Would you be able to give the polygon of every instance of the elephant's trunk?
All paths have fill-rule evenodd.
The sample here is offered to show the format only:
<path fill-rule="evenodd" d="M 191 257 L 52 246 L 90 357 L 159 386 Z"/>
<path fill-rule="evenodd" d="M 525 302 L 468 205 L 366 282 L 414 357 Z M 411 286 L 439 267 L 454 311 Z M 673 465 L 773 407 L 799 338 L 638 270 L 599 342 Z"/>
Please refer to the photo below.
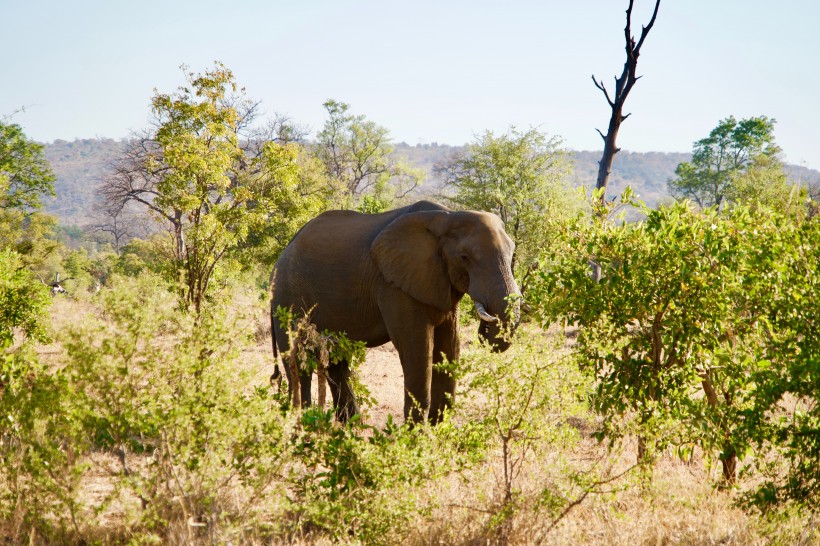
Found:
<path fill-rule="evenodd" d="M 507 288 L 497 298 L 491 298 L 485 303 L 479 300 L 474 300 L 477 313 L 480 317 L 479 334 L 481 338 L 489 343 L 496 352 L 502 352 L 507 350 L 511 344 L 511 340 L 520 320 L 520 294 L 516 283 L 512 279 L 505 284 Z"/>

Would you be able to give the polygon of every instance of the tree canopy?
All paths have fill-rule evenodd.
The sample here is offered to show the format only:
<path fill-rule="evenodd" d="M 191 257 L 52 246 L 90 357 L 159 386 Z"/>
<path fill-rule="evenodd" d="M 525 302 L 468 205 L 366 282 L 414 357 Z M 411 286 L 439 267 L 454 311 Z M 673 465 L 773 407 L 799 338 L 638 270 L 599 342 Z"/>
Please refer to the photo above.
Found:
<path fill-rule="evenodd" d="M 225 259 L 247 249 L 249 242 L 261 242 L 261 235 L 284 214 L 300 210 L 299 218 L 322 210 L 321 192 L 309 184 L 310 177 L 300 177 L 300 152 L 296 144 L 263 138 L 249 132 L 243 135 L 255 117 L 256 103 L 248 99 L 238 87 L 230 70 L 217 63 L 214 68 L 201 74 L 186 73 L 187 85 L 170 94 L 156 92 L 152 100 L 152 111 L 157 125 L 124 154 L 113 173 L 105 182 L 103 193 L 111 206 L 131 201 L 141 204 L 166 225 L 173 239 L 172 263 L 182 273 L 184 301 L 198 312 L 212 279 L 226 264 Z M 292 222 L 286 222 L 281 237 L 296 232 Z"/>
<path fill-rule="evenodd" d="M 31 211 L 41 208 L 41 195 L 54 195 L 53 184 L 55 177 L 43 152 L 43 146 L 27 138 L 19 125 L 0 121 L 0 208 L 7 209 L 13 208 Z"/>
<path fill-rule="evenodd" d="M 668 182 L 669 191 L 678 199 L 690 199 L 703 208 L 723 205 L 727 200 L 731 202 L 749 197 L 766 188 L 769 183 L 782 186 L 785 180 L 781 163 L 778 158 L 780 151 L 774 140 L 774 119 L 761 116 L 738 120 L 731 116 L 723 120 L 710 132 L 709 136 L 694 143 L 692 161 L 678 164 L 676 178 Z M 757 188 L 748 187 L 751 181 Z"/>
<path fill-rule="evenodd" d="M 559 138 L 547 136 L 533 128 L 523 132 L 513 127 L 507 132 L 498 136 L 489 130 L 480 136 L 461 153 L 439 167 L 447 185 L 455 191 L 449 199 L 458 207 L 488 211 L 496 214 L 504 221 L 507 232 L 515 242 L 514 270 L 523 290 L 529 274 L 533 269 L 543 248 L 550 243 L 552 229 L 551 220 L 573 214 L 578 205 L 568 184 L 572 163 Z"/>
<path fill-rule="evenodd" d="M 333 100 L 328 100 L 323 104 L 329 116 L 323 128 L 317 135 L 316 155 L 324 165 L 329 177 L 343 187 L 349 199 L 361 199 L 365 209 L 383 209 L 388 207 L 395 197 L 402 197 L 417 186 L 424 175 L 420 169 L 410 167 L 393 154 L 394 150 L 388 130 L 363 116 L 349 113 L 349 104 Z"/>
<path fill-rule="evenodd" d="M 21 126 L 0 120 L 0 249 L 9 248 L 16 250 L 25 266 L 38 266 L 55 249 L 56 243 L 48 238 L 56 225 L 55 218 L 40 212 L 42 195 L 54 195 L 54 185 L 55 177 L 43 151 L 43 146 L 27 138 Z"/>

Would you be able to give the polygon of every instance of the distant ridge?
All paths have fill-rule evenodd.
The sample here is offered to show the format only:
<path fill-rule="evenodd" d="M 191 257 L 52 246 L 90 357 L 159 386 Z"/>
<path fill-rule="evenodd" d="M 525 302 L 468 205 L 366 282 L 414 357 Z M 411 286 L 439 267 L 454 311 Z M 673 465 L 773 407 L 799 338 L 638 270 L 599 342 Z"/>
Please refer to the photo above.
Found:
<path fill-rule="evenodd" d="M 46 157 L 52 165 L 57 178 L 55 185 L 57 197 L 44 200 L 46 211 L 57 216 L 61 224 L 82 226 L 91 222 L 97 199 L 95 191 L 109 170 L 111 162 L 122 152 L 128 142 L 109 139 L 78 139 L 72 141 L 58 140 L 44 145 Z M 623 150 L 615 156 L 608 196 L 617 196 L 628 184 L 648 205 L 653 206 L 670 197 L 667 190 L 667 181 L 672 178 L 677 164 L 690 159 L 690 153 L 634 152 Z M 395 153 L 404 156 L 408 162 L 425 170 L 427 178 L 417 193 L 421 195 L 435 195 L 443 184 L 435 171 L 435 167 L 466 147 L 434 143 L 414 145 L 398 142 Z M 601 151 L 572 151 L 575 161 L 574 184 L 592 187 L 596 178 Z M 820 185 L 820 171 L 794 165 L 786 165 L 791 179 L 806 184 Z"/>

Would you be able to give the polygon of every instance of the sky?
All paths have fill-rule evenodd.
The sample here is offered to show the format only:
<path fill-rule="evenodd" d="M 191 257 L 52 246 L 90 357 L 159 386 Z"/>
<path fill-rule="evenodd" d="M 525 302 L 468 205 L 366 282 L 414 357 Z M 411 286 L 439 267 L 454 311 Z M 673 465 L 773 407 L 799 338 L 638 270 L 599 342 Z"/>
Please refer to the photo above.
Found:
<path fill-rule="evenodd" d="M 149 126 L 151 96 L 156 92 L 169 93 L 185 83 L 182 64 L 199 73 L 222 61 L 268 117 L 281 114 L 317 133 L 326 119 L 322 104 L 330 98 L 350 104 L 351 110 L 387 128 L 394 142 L 461 145 L 490 130 L 500 134 L 513 126 L 561 137 L 567 149 L 600 150 L 603 143 L 595 128 L 605 131 L 611 113 L 602 93 L 592 85 L 593 74 L 612 90 L 625 61 L 625 11 L 629 0 L 411 0 L 270 0 L 266 1 L 110 0 L 0 0 L 0 26 L 4 51 L 0 57 L 0 118 L 19 123 L 30 138 L 42 142 L 80 138 L 125 138 Z M 787 162 L 820 170 L 820 3 L 813 0 L 662 0 L 658 17 L 644 45 L 638 63 L 639 80 L 629 96 L 617 145 L 628 151 L 688 152 L 726 116 L 741 118 L 763 115 L 776 119 L 775 135 Z M 650 18 L 654 0 L 634 0 L 633 33 L 637 35 Z"/>

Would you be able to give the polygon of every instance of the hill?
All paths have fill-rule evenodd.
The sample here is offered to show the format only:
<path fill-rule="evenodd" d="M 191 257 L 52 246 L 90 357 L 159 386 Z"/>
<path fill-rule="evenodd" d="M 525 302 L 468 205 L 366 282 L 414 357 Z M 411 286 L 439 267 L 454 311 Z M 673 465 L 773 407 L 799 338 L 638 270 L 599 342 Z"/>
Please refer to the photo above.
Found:
<path fill-rule="evenodd" d="M 62 225 L 83 225 L 92 221 L 94 208 L 97 201 L 96 190 L 108 171 L 110 162 L 116 158 L 124 149 L 126 142 L 109 139 L 79 139 L 72 141 L 58 140 L 45 145 L 44 152 L 56 175 L 55 189 L 56 197 L 44 199 L 46 212 L 56 215 Z"/>
<path fill-rule="evenodd" d="M 45 145 L 45 153 L 57 177 L 55 185 L 57 197 L 45 200 L 46 211 L 57 216 L 61 224 L 82 226 L 92 221 L 97 200 L 95 191 L 110 168 L 110 164 L 124 149 L 127 142 L 109 139 L 80 139 L 72 141 L 58 140 Z M 616 155 L 610 185 L 609 195 L 616 196 L 629 184 L 651 207 L 668 197 L 667 181 L 673 177 L 676 165 L 691 158 L 689 153 L 633 152 L 625 150 Z M 442 181 L 435 171 L 435 167 L 454 155 L 463 151 L 464 147 L 437 143 L 413 145 L 398 142 L 395 153 L 404 157 L 409 163 L 425 170 L 427 178 L 417 191 L 419 195 L 435 196 L 442 187 Z M 576 185 L 594 186 L 601 151 L 574 151 L 575 170 L 573 176 Z M 791 178 L 804 184 L 820 185 L 820 171 L 788 164 L 787 169 Z"/>

